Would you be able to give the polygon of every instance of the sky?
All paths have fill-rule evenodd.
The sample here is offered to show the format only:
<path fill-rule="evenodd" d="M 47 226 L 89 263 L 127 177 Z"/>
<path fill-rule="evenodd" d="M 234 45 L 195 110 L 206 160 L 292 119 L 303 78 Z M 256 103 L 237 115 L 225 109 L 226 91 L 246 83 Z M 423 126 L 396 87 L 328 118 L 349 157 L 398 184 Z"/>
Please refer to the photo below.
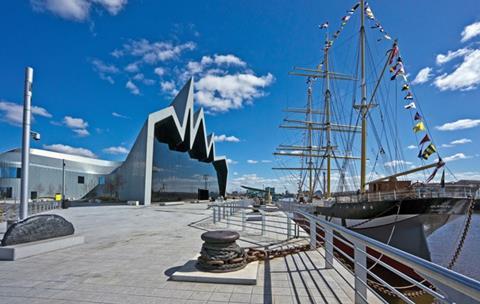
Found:
<path fill-rule="evenodd" d="M 314 67 L 321 61 L 325 31 L 317 26 L 328 20 L 331 34 L 337 29 L 341 19 L 355 2 L 346 0 L 324 1 L 213 1 L 95 0 L 31 0 L 29 1 L 1 1 L 0 37 L 0 151 L 20 147 L 21 140 L 22 104 L 24 67 L 34 67 L 33 106 L 33 130 L 42 133 L 42 140 L 32 143 L 32 147 L 106 159 L 121 160 L 125 158 L 148 114 L 168 106 L 175 94 L 190 76 L 195 78 L 195 107 L 203 107 L 207 115 L 207 130 L 216 134 L 216 155 L 226 155 L 229 160 L 229 190 L 237 190 L 240 184 L 255 186 L 272 185 L 281 190 L 295 188 L 279 173 L 270 169 L 275 166 L 274 149 L 286 138 L 285 131 L 278 128 L 285 114 L 282 110 L 288 106 L 302 106 L 305 101 L 305 80 L 288 74 L 294 66 Z M 422 106 L 422 115 L 428 118 L 429 132 L 442 156 L 457 179 L 466 178 L 480 178 L 479 150 L 480 110 L 480 12 L 477 0 L 441 1 L 374 1 L 369 1 L 372 11 L 390 36 L 398 39 L 405 68 L 412 89 Z M 407 128 L 396 135 L 401 137 L 404 160 L 396 160 L 412 166 L 417 160 L 418 146 L 411 129 Z M 332 50 L 338 46 L 339 59 L 352 54 L 339 40 L 358 30 L 357 19 L 352 18 Z M 385 53 L 392 43 L 384 39 L 377 43 L 378 31 L 367 26 L 367 38 L 379 55 Z"/>

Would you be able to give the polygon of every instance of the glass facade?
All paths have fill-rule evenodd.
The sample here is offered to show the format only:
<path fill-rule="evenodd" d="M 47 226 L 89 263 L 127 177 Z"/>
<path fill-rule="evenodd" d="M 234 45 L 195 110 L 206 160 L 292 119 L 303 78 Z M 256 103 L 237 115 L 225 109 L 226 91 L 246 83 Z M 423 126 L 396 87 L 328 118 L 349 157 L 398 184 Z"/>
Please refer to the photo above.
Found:
<path fill-rule="evenodd" d="M 212 163 L 201 162 L 191 158 L 188 152 L 181 152 L 170 150 L 168 144 L 162 143 L 155 139 L 154 144 L 154 150 L 152 180 L 152 202 L 172 201 L 190 199 L 198 199 L 200 193 L 204 194 L 203 190 L 208 189 L 210 198 L 218 196 L 219 190 L 218 186 L 217 173 Z"/>
<path fill-rule="evenodd" d="M 21 174 L 21 168 L 15 167 L 0 167 L 0 178 L 20 178 Z"/>

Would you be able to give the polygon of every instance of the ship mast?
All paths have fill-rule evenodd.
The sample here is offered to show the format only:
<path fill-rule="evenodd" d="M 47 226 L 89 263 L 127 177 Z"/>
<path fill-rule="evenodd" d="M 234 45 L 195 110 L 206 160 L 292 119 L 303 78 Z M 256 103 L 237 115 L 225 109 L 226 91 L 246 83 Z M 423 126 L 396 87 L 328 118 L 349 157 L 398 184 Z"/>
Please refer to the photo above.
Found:
<path fill-rule="evenodd" d="M 326 146 L 327 152 L 326 150 L 327 166 L 326 191 L 325 195 L 327 198 L 330 197 L 331 191 L 331 155 L 332 151 L 331 142 L 331 134 L 330 111 L 330 102 L 331 98 L 330 87 L 330 77 L 328 57 L 328 52 L 329 48 L 325 48 L 324 60 L 325 74 L 326 85 L 325 94 L 325 116 L 326 138 Z M 328 32 L 326 36 L 326 41 L 328 41 Z"/>
<path fill-rule="evenodd" d="M 312 99 L 312 80 L 309 76 L 307 79 L 308 90 L 307 88 L 307 101 L 306 118 L 308 145 L 308 162 L 309 184 L 309 202 L 313 202 L 313 195 L 314 191 L 313 187 L 313 154 L 312 156 L 313 150 L 313 119 L 312 112 L 313 108 Z"/>
<path fill-rule="evenodd" d="M 361 72 L 361 103 L 360 107 L 362 123 L 361 128 L 361 173 L 360 190 L 363 194 L 366 189 L 366 174 L 367 134 L 367 121 L 366 123 L 368 107 L 366 99 L 367 99 L 366 85 L 365 58 L 365 29 L 364 25 L 365 5 L 365 0 L 360 0 L 360 20 L 361 24 L 360 29 L 360 50 Z"/>

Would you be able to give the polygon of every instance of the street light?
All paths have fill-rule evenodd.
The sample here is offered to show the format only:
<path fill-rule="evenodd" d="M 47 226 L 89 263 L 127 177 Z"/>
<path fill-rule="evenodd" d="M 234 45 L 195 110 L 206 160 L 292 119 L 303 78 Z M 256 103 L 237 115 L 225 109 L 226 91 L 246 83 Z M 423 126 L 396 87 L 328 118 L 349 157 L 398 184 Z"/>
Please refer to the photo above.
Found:
<path fill-rule="evenodd" d="M 26 67 L 25 70 L 24 93 L 23 125 L 22 152 L 22 164 L 21 181 L 20 204 L 19 216 L 20 220 L 26 219 L 28 215 L 28 193 L 29 165 L 30 143 L 30 136 L 32 136 L 31 129 L 31 103 L 32 93 L 33 73 L 33 69 L 30 67 Z M 34 133 L 38 135 L 32 137 L 36 140 L 40 139 L 40 133 Z"/>

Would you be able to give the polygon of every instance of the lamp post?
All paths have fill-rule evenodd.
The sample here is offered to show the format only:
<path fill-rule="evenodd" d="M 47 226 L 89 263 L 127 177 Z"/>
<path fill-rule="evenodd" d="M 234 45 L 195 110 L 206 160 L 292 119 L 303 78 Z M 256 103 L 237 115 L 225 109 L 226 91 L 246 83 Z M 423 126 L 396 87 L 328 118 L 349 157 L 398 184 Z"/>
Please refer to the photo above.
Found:
<path fill-rule="evenodd" d="M 29 166 L 30 143 L 31 129 L 31 101 L 32 93 L 33 71 L 32 67 L 26 67 L 25 70 L 24 95 L 23 124 L 22 153 L 22 162 L 21 181 L 20 204 L 20 210 L 19 214 L 20 220 L 27 218 L 28 214 L 28 202 L 29 194 L 28 196 Z"/>

